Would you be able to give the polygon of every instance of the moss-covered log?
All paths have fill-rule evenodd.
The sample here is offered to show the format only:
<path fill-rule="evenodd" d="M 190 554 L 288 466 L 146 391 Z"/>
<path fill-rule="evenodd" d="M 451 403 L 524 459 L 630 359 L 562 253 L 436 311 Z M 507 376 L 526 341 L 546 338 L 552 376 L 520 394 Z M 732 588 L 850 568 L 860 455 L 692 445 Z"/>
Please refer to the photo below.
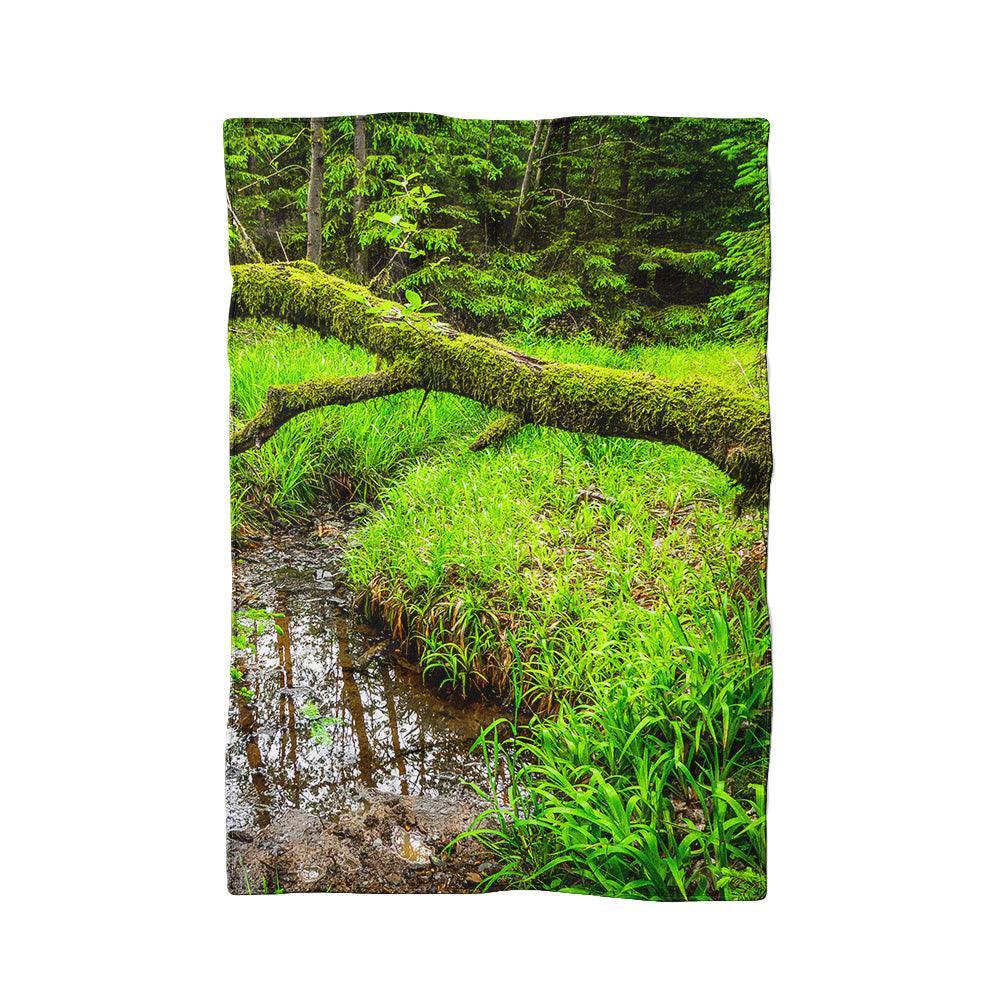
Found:
<path fill-rule="evenodd" d="M 264 405 L 254 417 L 232 434 L 229 452 L 233 455 L 261 446 L 283 424 L 299 414 L 308 410 L 333 405 L 347 405 L 393 394 L 419 387 L 413 368 L 404 361 L 384 370 L 358 376 L 310 380 L 291 386 L 272 386 L 268 390 Z"/>
<path fill-rule="evenodd" d="M 500 428 L 507 433 L 521 422 L 584 433 L 650 440 L 677 445 L 706 457 L 755 496 L 765 493 L 771 466 L 768 412 L 763 403 L 706 381 L 670 381 L 647 372 L 547 361 L 523 354 L 494 339 L 467 334 L 375 296 L 363 288 L 323 272 L 307 261 L 293 264 L 247 264 L 234 266 L 231 314 L 235 317 L 269 317 L 312 328 L 348 344 L 354 344 L 391 363 L 389 370 L 351 379 L 315 380 L 296 387 L 272 389 L 262 412 L 232 435 L 233 455 L 266 439 L 283 422 L 312 407 L 347 404 L 413 388 L 456 394 L 501 410 L 513 417 Z"/>
<path fill-rule="evenodd" d="M 488 425 L 479 436 L 469 447 L 471 451 L 479 451 L 497 445 L 518 432 L 524 425 L 523 419 L 513 414 L 505 414 Z"/>

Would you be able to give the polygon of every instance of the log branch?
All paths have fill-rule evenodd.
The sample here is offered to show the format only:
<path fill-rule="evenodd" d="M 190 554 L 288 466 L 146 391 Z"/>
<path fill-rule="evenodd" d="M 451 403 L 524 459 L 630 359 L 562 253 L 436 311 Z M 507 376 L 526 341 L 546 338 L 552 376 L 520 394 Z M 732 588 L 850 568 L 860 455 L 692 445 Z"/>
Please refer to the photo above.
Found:
<path fill-rule="evenodd" d="M 273 386 L 268 389 L 264 405 L 254 417 L 231 435 L 230 455 L 234 456 L 263 444 L 287 421 L 308 410 L 333 405 L 346 405 L 395 394 L 417 387 L 412 365 L 400 364 L 384 370 L 358 376 L 311 380 L 292 386 Z"/>
<path fill-rule="evenodd" d="M 767 403 L 707 381 L 691 380 L 671 381 L 647 372 L 541 360 L 518 352 L 493 339 L 463 333 L 433 319 L 410 313 L 358 286 L 325 272 L 306 261 L 293 264 L 247 264 L 233 266 L 232 317 L 269 317 L 310 328 L 348 344 L 358 345 L 393 367 L 351 380 L 331 380 L 317 397 L 297 391 L 309 385 L 281 388 L 282 395 L 236 434 L 242 451 L 267 437 L 279 423 L 315 406 L 340 405 L 414 388 L 455 394 L 501 410 L 521 421 L 568 431 L 655 441 L 684 448 L 710 460 L 755 497 L 764 497 L 772 468 Z M 389 376 L 387 384 L 372 382 L 378 376 Z"/>
<path fill-rule="evenodd" d="M 506 414 L 491 422 L 471 445 L 469 450 L 475 452 L 497 445 L 507 438 L 515 434 L 526 425 L 524 421 L 520 416 L 512 414 Z"/>

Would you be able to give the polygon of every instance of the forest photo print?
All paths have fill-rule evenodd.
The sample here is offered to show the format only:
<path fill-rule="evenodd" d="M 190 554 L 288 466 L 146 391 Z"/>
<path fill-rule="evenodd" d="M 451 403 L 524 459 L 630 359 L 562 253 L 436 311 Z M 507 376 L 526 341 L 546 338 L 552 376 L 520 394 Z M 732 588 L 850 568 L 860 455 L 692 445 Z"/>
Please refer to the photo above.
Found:
<path fill-rule="evenodd" d="M 226 771 L 228 881 L 231 892 L 485 892 L 502 889 L 541 889 L 653 900 L 754 900 L 766 894 L 766 793 L 772 693 L 770 632 L 765 587 L 770 445 L 766 360 L 769 254 L 766 120 L 624 116 L 491 122 L 412 113 L 332 118 L 228 120 L 224 137 L 232 290 L 230 317 L 233 644 Z"/>

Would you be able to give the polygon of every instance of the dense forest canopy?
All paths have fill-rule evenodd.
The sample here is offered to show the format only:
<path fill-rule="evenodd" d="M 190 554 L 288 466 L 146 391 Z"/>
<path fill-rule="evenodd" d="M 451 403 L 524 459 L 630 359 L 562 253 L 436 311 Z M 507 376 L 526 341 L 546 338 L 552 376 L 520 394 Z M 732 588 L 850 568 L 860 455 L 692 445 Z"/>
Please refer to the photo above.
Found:
<path fill-rule="evenodd" d="M 232 261 L 311 259 L 328 272 L 342 272 L 384 296 L 420 306 L 429 302 L 460 328 L 497 335 L 525 333 L 562 336 L 584 332 L 614 345 L 764 336 L 769 258 L 766 164 L 767 122 L 759 119 L 729 120 L 628 116 L 512 121 L 462 120 L 420 113 L 317 119 L 229 120 L 225 125 Z"/>

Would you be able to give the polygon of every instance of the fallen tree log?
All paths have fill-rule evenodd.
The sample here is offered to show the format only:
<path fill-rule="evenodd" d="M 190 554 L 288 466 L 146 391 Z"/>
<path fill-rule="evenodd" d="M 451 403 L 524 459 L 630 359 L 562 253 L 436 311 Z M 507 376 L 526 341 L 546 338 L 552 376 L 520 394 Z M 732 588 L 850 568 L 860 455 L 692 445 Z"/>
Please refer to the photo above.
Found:
<path fill-rule="evenodd" d="M 232 266 L 231 317 L 274 318 L 310 328 L 349 345 L 358 345 L 389 364 L 389 368 L 356 377 L 311 380 L 294 386 L 271 387 L 261 411 L 231 435 L 231 455 L 261 445 L 287 420 L 314 407 L 349 404 L 413 389 L 452 393 L 505 412 L 473 445 L 474 450 L 503 439 L 527 423 L 574 432 L 648 440 L 680 446 L 707 458 L 745 488 L 750 497 L 764 497 L 772 468 L 767 407 L 760 401 L 709 382 L 694 380 L 671 381 L 647 372 L 550 361 L 528 356 L 494 339 L 462 333 L 437 320 L 379 298 L 366 289 L 324 272 L 308 261 L 291 264 L 245 264 Z"/>

